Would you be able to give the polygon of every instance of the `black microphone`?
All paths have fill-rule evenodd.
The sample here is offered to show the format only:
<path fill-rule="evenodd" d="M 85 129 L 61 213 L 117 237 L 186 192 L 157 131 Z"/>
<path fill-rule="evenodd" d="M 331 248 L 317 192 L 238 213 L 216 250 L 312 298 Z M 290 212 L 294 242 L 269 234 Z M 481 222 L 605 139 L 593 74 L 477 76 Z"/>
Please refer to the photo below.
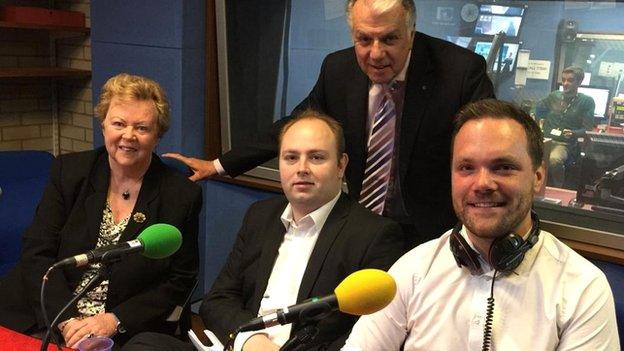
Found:
<path fill-rule="evenodd" d="M 140 233 L 137 239 L 121 243 L 106 246 L 90 250 L 85 253 L 66 258 L 54 264 L 52 268 L 75 267 L 80 267 L 89 264 L 101 262 L 109 262 L 128 254 L 135 253 L 140 253 L 144 256 L 155 259 L 168 257 L 177 251 L 181 245 L 182 239 L 180 231 L 175 227 L 170 224 L 153 224 Z"/>
<path fill-rule="evenodd" d="M 110 245 L 90 250 L 85 253 L 66 258 L 54 264 L 54 268 L 75 267 L 80 267 L 88 264 L 101 262 L 106 254 L 106 261 L 113 260 L 127 254 L 142 251 L 142 244 L 137 240 L 133 240 L 122 243 Z"/>
<path fill-rule="evenodd" d="M 395 280 L 386 272 L 376 269 L 364 269 L 355 272 L 344 279 L 334 290 L 334 294 L 319 298 L 314 297 L 295 305 L 289 306 L 267 315 L 258 317 L 241 326 L 237 332 L 253 331 L 267 328 L 277 325 L 282 325 L 300 321 L 305 322 L 317 321 L 325 317 L 331 312 L 337 309 L 342 312 L 354 315 L 361 315 L 373 313 L 386 306 L 394 297 L 396 290 Z"/>
<path fill-rule="evenodd" d="M 328 313 L 338 308 L 337 296 L 333 294 L 322 298 L 313 298 L 303 301 L 302 303 L 279 309 L 275 312 L 264 316 L 258 317 L 240 327 L 240 332 L 253 331 L 268 328 L 277 325 L 283 325 L 300 321 L 304 321 L 317 320 L 324 317 Z"/>

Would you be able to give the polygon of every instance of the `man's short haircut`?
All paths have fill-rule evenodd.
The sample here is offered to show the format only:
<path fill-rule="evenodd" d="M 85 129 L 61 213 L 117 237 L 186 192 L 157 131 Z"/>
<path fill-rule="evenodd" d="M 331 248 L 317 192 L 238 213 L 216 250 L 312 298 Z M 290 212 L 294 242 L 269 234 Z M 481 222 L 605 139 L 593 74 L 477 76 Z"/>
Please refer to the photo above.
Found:
<path fill-rule="evenodd" d="M 581 68 L 577 66 L 570 66 L 565 68 L 562 72 L 562 74 L 564 73 L 569 74 L 573 74 L 576 82 L 580 84 L 583 81 L 584 77 L 584 70 Z"/>
<path fill-rule="evenodd" d="M 337 121 L 326 114 L 312 109 L 305 109 L 295 114 L 281 129 L 278 140 L 279 150 L 281 148 L 283 137 L 290 127 L 291 127 L 298 122 L 304 120 L 319 120 L 325 123 L 334 135 L 337 147 L 337 155 L 339 160 L 341 156 L 345 151 L 345 140 L 342 126 Z"/>
<path fill-rule="evenodd" d="M 396 6 L 401 5 L 405 11 L 406 16 L 406 25 L 409 33 L 415 31 L 416 15 L 416 10 L 414 0 L 374 0 L 370 7 L 375 13 L 384 13 L 391 10 Z M 346 6 L 346 13 L 347 21 L 351 31 L 353 31 L 352 8 L 357 0 L 348 0 Z M 363 2 L 368 0 L 359 0 Z"/>
<path fill-rule="evenodd" d="M 158 131 L 158 136 L 162 137 L 169 128 L 170 124 L 170 107 L 165 93 L 161 86 L 156 82 L 150 79 L 141 76 L 122 73 L 108 79 L 109 80 L 103 86 L 100 94 L 99 101 L 95 108 L 96 115 L 101 124 L 102 124 L 110 107 L 111 100 L 115 97 L 123 101 L 153 101 L 156 112 Z"/>
<path fill-rule="evenodd" d="M 484 99 L 465 105 L 456 116 L 454 127 L 452 134 L 451 151 L 452 151 L 456 135 L 465 124 L 470 121 L 488 118 L 497 119 L 511 119 L 519 123 L 524 129 L 527 139 L 527 151 L 532 161 L 535 170 L 542 164 L 543 158 L 543 134 L 537 123 L 525 112 L 514 104 L 504 101 L 493 99 Z"/>

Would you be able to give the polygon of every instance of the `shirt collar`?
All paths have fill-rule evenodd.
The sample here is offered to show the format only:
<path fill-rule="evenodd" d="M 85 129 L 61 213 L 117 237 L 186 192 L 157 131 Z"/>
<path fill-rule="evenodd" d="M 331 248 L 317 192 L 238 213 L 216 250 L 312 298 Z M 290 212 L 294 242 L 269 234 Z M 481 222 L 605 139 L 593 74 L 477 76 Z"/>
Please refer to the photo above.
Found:
<path fill-rule="evenodd" d="M 482 268 L 483 272 L 487 274 L 491 269 L 491 267 L 487 261 L 480 252 L 480 251 L 476 249 L 476 248 L 472 242 L 469 235 L 467 235 L 467 229 L 465 225 L 462 225 L 462 230 L 461 228 L 460 235 L 463 237 L 470 247 L 477 255 L 479 263 Z"/>
<path fill-rule="evenodd" d="M 542 236 L 540 235 L 535 245 L 525 253 L 525 257 L 520 264 L 514 271 L 515 273 L 520 274 L 529 270 L 533 263 L 539 250 L 539 246 L 541 246 Z M 482 256 L 480 252 L 476 249 L 467 233 L 467 229 L 464 224 L 460 233 L 464 238 L 468 244 L 478 256 L 479 262 L 483 270 L 484 274 L 489 275 L 493 275 L 493 269 L 490 265 L 486 258 Z M 530 234 L 531 228 L 522 236 L 525 241 Z"/>
<path fill-rule="evenodd" d="M 331 200 L 325 204 L 314 211 L 309 213 L 305 216 L 300 219 L 299 223 L 310 221 L 312 222 L 312 224 L 318 228 L 322 228 L 330 213 L 333 208 L 337 202 L 341 194 L 340 190 L 337 195 Z M 280 218 L 287 231 L 290 227 L 290 226 L 295 224 L 292 213 L 292 207 L 289 202 L 282 214 Z"/>
<path fill-rule="evenodd" d="M 541 232 L 538 235 L 538 239 L 536 243 L 526 252 L 524 258 L 518 267 L 516 268 L 515 273 L 522 275 L 528 274 L 535 261 L 537 254 L 541 249 L 543 242 L 543 236 Z M 531 229 L 522 237 L 526 240 L 532 229 Z"/>

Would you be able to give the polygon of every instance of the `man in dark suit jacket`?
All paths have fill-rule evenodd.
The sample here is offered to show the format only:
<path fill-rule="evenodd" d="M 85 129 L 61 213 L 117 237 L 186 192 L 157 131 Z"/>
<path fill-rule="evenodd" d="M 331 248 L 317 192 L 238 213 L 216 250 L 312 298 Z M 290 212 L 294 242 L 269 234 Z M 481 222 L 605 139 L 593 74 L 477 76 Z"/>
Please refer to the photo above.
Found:
<path fill-rule="evenodd" d="M 432 238 L 454 225 L 456 221 L 451 204 L 450 189 L 450 138 L 454 114 L 466 103 L 494 95 L 492 84 L 486 74 L 484 58 L 453 44 L 414 31 L 415 9 L 413 1 L 396 0 L 389 8 L 382 8 L 373 0 L 351 0 L 347 14 L 355 46 L 329 55 L 324 60 L 318 80 L 310 94 L 295 110 L 311 107 L 326 113 L 341 123 L 345 131 L 346 150 L 351 160 L 346 176 L 350 196 L 356 199 L 360 197 L 364 177 L 371 113 L 367 110 L 369 105 L 369 90 L 375 83 L 396 85 L 398 93 L 393 96 L 397 109 L 397 124 L 391 185 L 383 215 L 399 221 L 406 231 L 409 247 Z M 275 156 L 274 142 L 264 145 L 247 145 L 235 148 L 221 156 L 217 162 L 188 158 L 178 154 L 164 154 L 179 159 L 194 170 L 193 181 L 217 174 L 217 168 L 222 168 L 221 173 L 234 177 Z M 277 123 L 275 130 L 279 130 L 283 120 Z"/>
<path fill-rule="evenodd" d="M 111 266 L 105 311 L 112 312 L 121 321 L 124 333 L 115 335 L 116 343 L 121 344 L 131 336 L 144 330 L 158 330 L 171 333 L 176 328 L 165 321 L 176 305 L 182 305 L 193 286 L 199 266 L 197 241 L 199 218 L 202 202 L 201 188 L 186 179 L 183 175 L 164 165 L 156 155 L 152 155 L 150 166 L 146 173 L 131 217 L 119 240 L 121 242 L 135 239 L 142 230 L 155 223 L 167 223 L 179 228 L 183 235 L 182 246 L 175 254 L 165 259 L 155 260 L 138 255 L 128 255 Z M 51 168 L 51 178 L 36 212 L 33 223 L 24 234 L 22 258 L 14 270 L 0 282 L 0 324 L 21 332 L 32 332 L 44 328 L 39 299 L 41 280 L 48 267 L 61 259 L 86 252 L 95 248 L 104 207 L 106 203 L 110 172 L 108 154 L 104 148 L 91 151 L 64 155 L 55 160 Z M 71 298 L 84 273 L 84 268 L 68 268 L 61 271 L 53 271 L 46 286 L 46 298 L 47 314 L 51 320 Z M 75 304 L 62 316 L 60 321 L 79 315 Z"/>
<path fill-rule="evenodd" d="M 236 243 L 223 269 L 201 307 L 200 314 L 208 329 L 212 330 L 222 341 L 227 340 L 227 336 L 239 326 L 257 316 L 277 255 L 285 233 L 284 225 L 279 218 L 289 202 L 283 197 L 278 197 L 256 203 L 248 210 Z M 387 269 L 398 257 L 402 249 L 400 242 L 400 228 L 395 224 L 371 213 L 342 193 L 327 219 L 310 257 L 298 291 L 297 303 L 309 298 L 329 295 L 342 280 L 352 272 L 369 267 Z M 335 312 L 318 324 L 320 330 L 316 344 L 333 345 L 332 349 L 339 349 L 357 317 Z M 301 326 L 295 324 L 293 331 L 299 330 Z"/>
<path fill-rule="evenodd" d="M 340 126 L 333 119 L 313 111 L 305 111 L 285 126 L 281 134 L 279 165 L 281 182 L 285 195 L 255 203 L 248 210 L 233 248 L 225 265 L 202 303 L 200 314 L 207 328 L 213 331 L 225 344 L 229 334 L 258 315 L 308 299 L 332 294 L 337 285 L 350 274 L 364 268 L 387 269 L 403 252 L 401 228 L 397 223 L 374 214 L 340 191 L 348 158 L 344 152 L 344 140 Z M 305 349 L 324 349 L 339 350 L 357 317 L 335 311 L 318 323 L 319 334 Z M 258 333 L 241 333 L 236 339 L 235 350 L 276 350 L 289 338 L 304 327 L 296 322 L 291 331 L 290 326 L 277 326 Z M 147 334 L 131 340 L 124 350 L 138 350 L 149 347 L 164 350 L 191 350 L 190 346 L 160 335 Z"/>

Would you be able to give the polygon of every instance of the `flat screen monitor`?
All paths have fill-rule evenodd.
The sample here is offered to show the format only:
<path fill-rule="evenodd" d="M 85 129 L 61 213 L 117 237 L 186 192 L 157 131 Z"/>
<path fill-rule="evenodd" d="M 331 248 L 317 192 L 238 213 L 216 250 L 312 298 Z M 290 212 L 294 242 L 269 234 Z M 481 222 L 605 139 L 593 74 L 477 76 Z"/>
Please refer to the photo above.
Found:
<path fill-rule="evenodd" d="M 610 89 L 606 87 L 588 86 L 581 86 L 578 88 L 578 92 L 589 96 L 593 98 L 595 104 L 594 115 L 595 118 L 603 118 L 607 116 L 609 100 L 610 100 Z M 559 84 L 559 90 L 563 92 L 563 87 Z"/>
<path fill-rule="evenodd" d="M 472 37 L 458 36 L 446 36 L 446 40 L 464 48 L 468 48 L 470 44 L 472 41 Z"/>
<path fill-rule="evenodd" d="M 512 43 L 505 43 L 501 48 L 503 60 L 503 63 L 501 68 L 501 72 L 511 72 L 515 65 L 518 51 L 520 44 Z M 488 42 L 478 41 L 475 45 L 475 53 L 487 58 L 491 48 L 492 43 Z M 498 72 L 498 64 L 500 56 L 497 56 L 494 63 L 493 70 Z"/>
<path fill-rule="evenodd" d="M 481 4 L 479 8 L 479 15 L 476 22 L 474 31 L 476 35 L 494 35 L 502 31 L 509 37 L 517 37 L 521 26 L 525 9 L 524 7 L 516 6 L 511 6 L 489 5 Z"/>
<path fill-rule="evenodd" d="M 585 71 L 583 80 L 581 84 L 582 86 L 586 86 L 590 85 L 591 78 L 592 74 L 591 72 L 586 72 Z"/>

